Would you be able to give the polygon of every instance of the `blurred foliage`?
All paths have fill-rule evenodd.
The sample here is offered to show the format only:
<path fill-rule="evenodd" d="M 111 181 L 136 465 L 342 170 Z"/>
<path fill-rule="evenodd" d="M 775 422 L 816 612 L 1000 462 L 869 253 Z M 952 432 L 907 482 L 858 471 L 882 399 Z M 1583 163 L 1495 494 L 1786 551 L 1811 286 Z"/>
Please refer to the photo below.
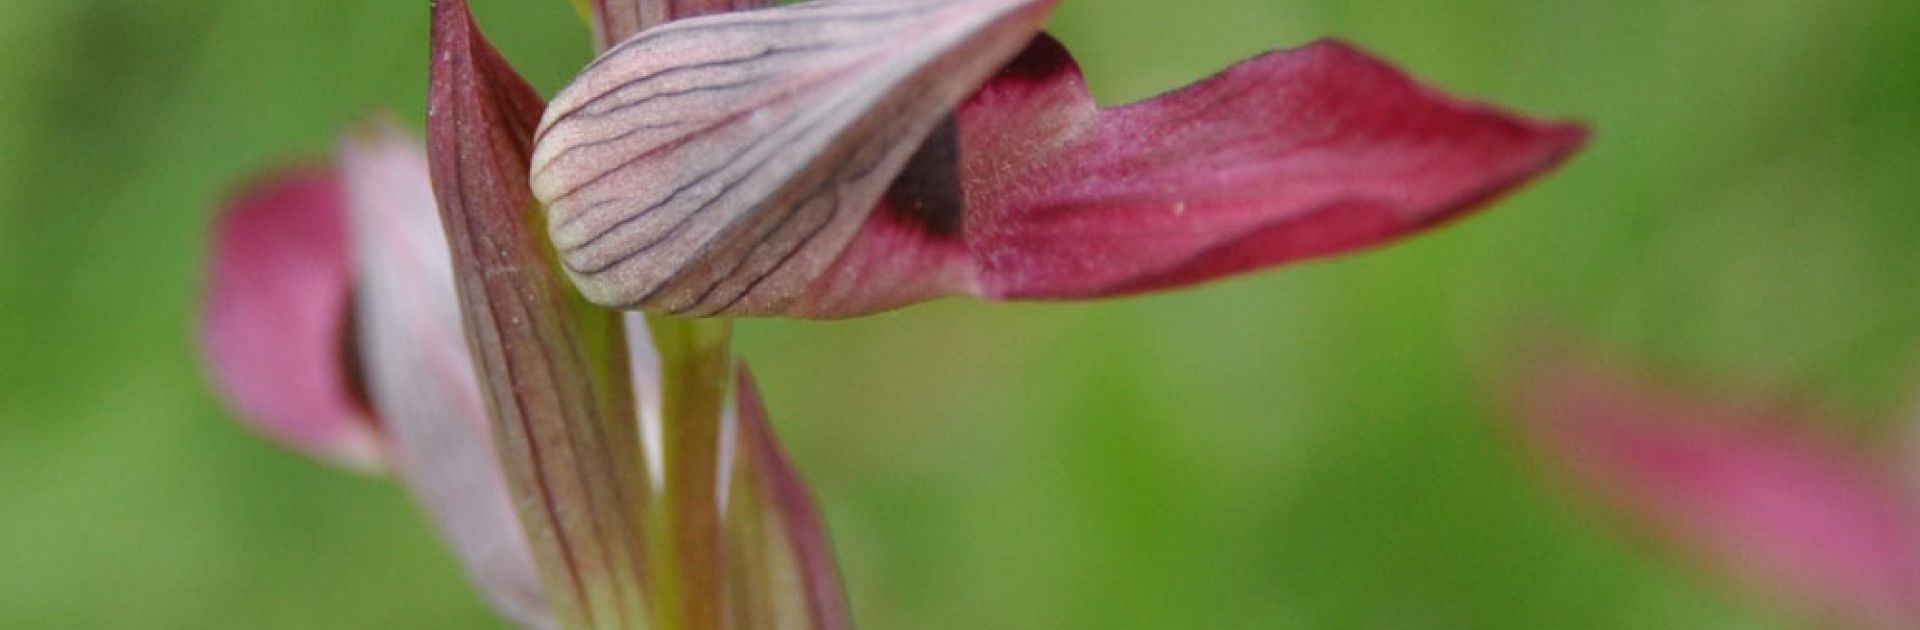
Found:
<path fill-rule="evenodd" d="M 1566 169 L 1463 224 L 1388 250 L 1145 299 L 1071 305 L 943 303 L 846 323 L 746 322 L 740 335 L 783 434 L 825 505 L 863 628 L 1751 628 L 1773 623 L 1671 559 L 1648 554 L 1541 483 L 1502 425 L 1498 372 L 1529 337 L 1566 334 L 1595 337 L 1677 369 L 1830 402 L 1863 419 L 1894 409 L 1920 375 L 1920 177 L 1920 4 L 1909 0 L 1621 2 L 1251 0 L 1063 2 L 1053 27 L 1083 61 L 1102 100 L 1119 103 L 1187 83 L 1245 55 L 1337 33 L 1448 89 L 1528 111 L 1586 119 L 1598 129 L 1594 145 Z M 497 628 L 395 485 L 327 470 L 264 444 L 229 421 L 198 372 L 191 333 L 209 213 L 225 190 L 263 165 L 324 156 L 338 127 L 376 108 L 421 117 L 426 1 L 9 0 L 0 9 L 0 405 L 0 628 Z M 482 23 L 537 86 L 556 89 L 589 54 L 571 8 L 557 0 L 476 0 Z"/>

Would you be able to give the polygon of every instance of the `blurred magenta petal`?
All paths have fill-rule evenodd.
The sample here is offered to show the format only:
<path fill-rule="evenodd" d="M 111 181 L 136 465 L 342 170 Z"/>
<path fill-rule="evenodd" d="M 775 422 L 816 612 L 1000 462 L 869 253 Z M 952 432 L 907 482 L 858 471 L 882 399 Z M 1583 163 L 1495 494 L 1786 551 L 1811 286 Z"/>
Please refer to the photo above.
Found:
<path fill-rule="evenodd" d="M 625 359 L 618 316 L 579 304 L 555 271 L 527 178 L 533 131 L 545 106 L 535 92 L 482 36 L 462 0 L 440 0 L 432 5 L 426 153 L 435 195 L 452 253 L 452 267 L 466 334 L 511 496 L 527 533 L 551 612 L 563 627 L 638 627 L 646 623 L 640 507 L 647 488 Z"/>
<path fill-rule="evenodd" d="M 734 474 L 731 479 L 727 509 L 730 558 L 729 569 L 733 616 L 740 630 L 782 629 L 841 630 L 851 626 L 825 529 L 802 480 L 781 451 L 749 371 L 741 364 L 736 379 Z"/>
<path fill-rule="evenodd" d="M 1727 400 L 1661 388 L 1570 362 L 1542 365 L 1527 382 L 1525 409 L 1551 463 L 1566 468 L 1578 483 L 1641 520 L 1710 566 L 1849 627 L 1920 628 L 1920 514 L 1912 497 L 1900 495 L 1892 481 L 1859 456 L 1813 435 L 1821 419 L 1749 402 Z"/>
<path fill-rule="evenodd" d="M 554 628 L 523 530 L 510 501 L 463 331 L 448 249 L 419 142 L 383 124 L 346 139 L 339 152 L 339 172 L 345 189 L 356 278 L 358 339 L 369 396 L 389 434 L 395 467 L 487 598 L 508 617 L 527 628 Z"/>
<path fill-rule="evenodd" d="M 1080 70 L 1060 44 L 1043 35 L 958 110 L 956 127 L 927 144 L 855 240 L 788 313 L 812 318 L 857 315 L 943 295 L 968 294 L 994 299 L 1078 299 L 1178 287 L 1285 262 L 1345 252 L 1417 232 L 1457 216 L 1557 165 L 1582 144 L 1587 133 L 1577 125 L 1541 122 L 1451 98 L 1338 41 L 1254 57 L 1195 85 L 1136 104 L 1102 109 L 1089 97 Z"/>
<path fill-rule="evenodd" d="M 675 19 L 723 12 L 761 8 L 773 4 L 773 0 L 585 0 L 592 24 L 595 50 L 604 50 L 638 32 Z"/>
<path fill-rule="evenodd" d="M 306 169 L 275 174 L 241 192 L 225 206 L 215 227 L 214 247 L 200 332 L 202 351 L 219 391 L 250 425 L 274 440 L 315 457 L 356 470 L 384 468 L 383 436 L 359 396 L 342 353 L 350 347 L 350 280 L 341 188 L 333 171 Z"/>

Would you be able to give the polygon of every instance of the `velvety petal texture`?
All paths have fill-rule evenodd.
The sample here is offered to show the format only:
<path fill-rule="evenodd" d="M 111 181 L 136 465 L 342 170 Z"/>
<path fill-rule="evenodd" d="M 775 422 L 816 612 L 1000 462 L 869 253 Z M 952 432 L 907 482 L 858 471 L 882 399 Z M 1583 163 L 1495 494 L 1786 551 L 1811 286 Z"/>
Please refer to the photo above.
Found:
<path fill-rule="evenodd" d="M 1266 266 L 1349 251 L 1417 232 L 1465 212 L 1560 163 L 1583 143 L 1586 133 L 1577 125 L 1536 121 L 1445 96 L 1346 44 L 1330 41 L 1254 57 L 1190 87 L 1132 105 L 1102 109 L 1089 97 L 1082 74 L 1059 43 L 1042 36 L 958 109 L 955 126 L 935 134 L 852 243 L 785 314 L 821 318 L 857 315 L 943 295 L 964 294 L 994 299 L 1071 299 L 1110 296 L 1182 286 Z"/>
<path fill-rule="evenodd" d="M 463 1 L 441 0 L 433 5 L 427 143 L 433 186 L 452 252 L 453 270 L 466 330 L 512 496 L 529 538 L 553 615 L 567 628 L 641 628 L 648 624 L 640 509 L 648 493 L 620 320 L 615 314 L 581 307 L 552 268 L 526 177 L 533 130 L 543 108 L 540 99 L 479 34 Z"/>
<path fill-rule="evenodd" d="M 328 462 L 363 471 L 385 468 L 384 437 L 356 389 L 354 376 L 344 355 L 352 349 L 349 300 L 351 285 L 341 187 L 336 173 L 323 167 L 275 173 L 235 196 L 222 211 L 215 226 L 214 247 L 199 330 L 202 353 L 220 393 L 252 427 L 278 442 Z"/>
<path fill-rule="evenodd" d="M 584 0 L 592 26 L 595 51 L 604 51 L 615 43 L 643 30 L 676 19 L 724 12 L 755 9 L 773 5 L 772 0 Z"/>
<path fill-rule="evenodd" d="M 352 135 L 339 150 L 339 170 L 345 188 L 356 284 L 359 353 L 370 397 L 390 436 L 393 464 L 482 591 L 507 616 L 526 628 L 554 628 L 524 533 L 510 499 L 464 334 L 447 244 L 428 177 L 428 165 L 417 141 L 386 124 Z"/>
<path fill-rule="evenodd" d="M 1022 48 L 1038 29 L 1053 0 L 818 0 L 790 6 L 688 19 L 651 29 L 610 49 L 555 98 L 538 131 L 531 178 L 535 194 L 547 208 L 551 236 L 569 275 L 587 298 L 601 305 L 703 315 L 780 313 L 839 254 L 921 142 L 963 98 Z"/>
<path fill-rule="evenodd" d="M 1564 359 L 1542 364 L 1526 381 L 1524 410 L 1548 462 L 1570 474 L 1572 480 L 1710 566 L 1762 590 L 1769 600 L 1795 603 L 1834 627 L 1909 628 L 1920 626 L 1920 505 L 1869 459 L 1816 433 L 1823 419 L 1774 405 L 1697 394 L 1625 377 L 1578 361 Z"/>

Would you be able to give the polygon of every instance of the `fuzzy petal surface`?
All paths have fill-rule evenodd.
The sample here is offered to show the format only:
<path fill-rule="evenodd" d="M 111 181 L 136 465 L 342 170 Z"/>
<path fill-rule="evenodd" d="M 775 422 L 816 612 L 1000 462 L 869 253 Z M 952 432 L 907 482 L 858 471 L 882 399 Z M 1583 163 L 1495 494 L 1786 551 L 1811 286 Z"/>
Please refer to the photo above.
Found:
<path fill-rule="evenodd" d="M 1257 56 L 1187 88 L 1130 105 L 1101 108 L 1089 95 L 1081 72 L 1060 43 L 1043 35 L 959 107 L 953 126 L 934 133 L 851 244 L 786 314 L 817 318 L 849 317 L 952 294 L 992 299 L 1061 300 L 1105 297 L 1181 287 L 1274 265 L 1357 250 L 1423 231 L 1467 212 L 1563 162 L 1587 137 L 1579 125 L 1538 121 L 1446 96 L 1351 46 L 1333 40 Z"/>

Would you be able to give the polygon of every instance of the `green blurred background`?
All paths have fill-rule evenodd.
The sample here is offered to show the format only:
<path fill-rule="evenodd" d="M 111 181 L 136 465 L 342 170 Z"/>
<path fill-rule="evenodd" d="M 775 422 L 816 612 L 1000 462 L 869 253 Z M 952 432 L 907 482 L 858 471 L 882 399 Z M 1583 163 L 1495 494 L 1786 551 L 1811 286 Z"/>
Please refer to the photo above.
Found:
<path fill-rule="evenodd" d="M 1595 143 L 1565 169 L 1469 221 L 1398 247 L 1160 296 L 1090 304 L 1007 306 L 952 301 L 844 323 L 745 322 L 741 336 L 786 441 L 825 505 L 862 627 L 873 629 L 1082 628 L 1783 628 L 1686 564 L 1652 552 L 1544 484 L 1500 416 L 1499 373 L 1526 339 L 1543 334 L 1598 339 L 1665 367 L 1821 400 L 1857 418 L 1861 435 L 1914 391 L 1920 356 L 1920 4 L 1909 0 L 1590 1 L 1476 0 L 1077 0 L 1062 3 L 1052 28 L 1081 58 L 1102 101 L 1123 102 L 1187 83 L 1243 56 L 1336 33 L 1454 92 L 1594 124 Z M 0 3 L 0 531 L 0 628 L 499 628 L 395 484 L 331 471 L 261 442 L 229 420 L 201 377 L 190 336 L 211 208 L 236 181 L 263 165 L 324 155 L 340 126 L 378 108 L 418 120 L 424 91 L 426 1 L 6 0 Z M 541 89 L 556 89 L 589 54 L 577 19 L 561 0 L 475 0 L 482 24 Z"/>

